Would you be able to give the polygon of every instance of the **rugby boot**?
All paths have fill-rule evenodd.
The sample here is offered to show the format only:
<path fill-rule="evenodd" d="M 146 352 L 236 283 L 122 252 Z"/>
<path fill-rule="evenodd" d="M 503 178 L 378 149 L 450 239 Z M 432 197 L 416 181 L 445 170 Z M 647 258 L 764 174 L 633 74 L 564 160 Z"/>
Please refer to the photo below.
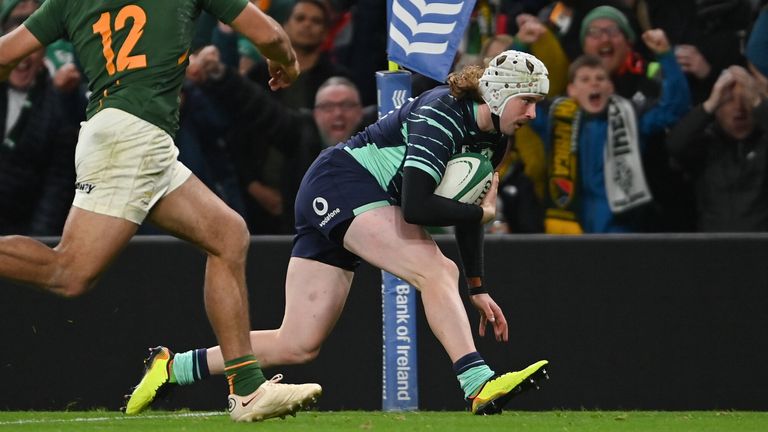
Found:
<path fill-rule="evenodd" d="M 140 382 L 127 397 L 127 404 L 124 411 L 128 415 L 135 415 L 145 410 L 155 399 L 160 394 L 166 390 L 169 385 L 170 367 L 174 354 L 168 348 L 161 346 L 149 349 L 151 355 L 144 361 L 145 367 L 144 374 Z"/>
<path fill-rule="evenodd" d="M 279 382 L 284 378 L 281 374 L 277 374 L 270 380 L 265 382 L 252 393 L 245 396 L 230 394 L 228 401 L 228 411 L 232 419 L 239 422 L 258 421 L 276 417 L 283 418 L 287 415 L 295 415 L 297 411 L 307 408 L 317 401 L 322 392 L 320 384 L 284 384 Z"/>
<path fill-rule="evenodd" d="M 489 415 L 501 413 L 503 406 L 513 397 L 531 388 L 539 388 L 539 383 L 549 378 L 546 369 L 548 362 L 547 360 L 541 360 L 520 371 L 511 372 L 501 375 L 494 376 L 485 383 L 478 394 L 471 399 L 471 410 L 473 414 L 482 415 Z"/>

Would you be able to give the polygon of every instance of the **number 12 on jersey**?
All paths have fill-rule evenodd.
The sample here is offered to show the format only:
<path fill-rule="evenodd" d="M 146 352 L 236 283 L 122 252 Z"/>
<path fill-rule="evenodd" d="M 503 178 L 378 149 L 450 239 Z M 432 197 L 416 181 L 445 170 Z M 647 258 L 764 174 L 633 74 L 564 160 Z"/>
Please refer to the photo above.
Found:
<path fill-rule="evenodd" d="M 143 33 L 146 22 L 146 13 L 142 8 L 136 5 L 127 5 L 118 11 L 114 24 L 114 30 L 118 31 L 124 28 L 129 17 L 133 21 L 128 34 L 123 44 L 118 51 L 116 62 L 114 52 L 112 46 L 112 37 L 111 16 L 110 12 L 104 12 L 93 26 L 93 34 L 100 34 L 102 42 L 103 52 L 107 72 L 110 76 L 127 69 L 133 69 L 147 67 L 146 55 L 142 54 L 135 55 L 131 55 L 131 52 Z"/>

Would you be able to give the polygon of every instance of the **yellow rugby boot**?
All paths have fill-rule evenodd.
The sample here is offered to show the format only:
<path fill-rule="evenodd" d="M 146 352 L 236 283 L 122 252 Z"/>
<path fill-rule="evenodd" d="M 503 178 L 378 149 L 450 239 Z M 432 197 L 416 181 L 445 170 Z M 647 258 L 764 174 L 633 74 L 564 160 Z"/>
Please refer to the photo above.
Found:
<path fill-rule="evenodd" d="M 493 377 L 485 383 L 478 394 L 472 398 L 472 405 L 471 410 L 473 414 L 482 415 L 488 415 L 501 413 L 503 406 L 513 397 L 531 388 L 539 388 L 539 383 L 549 378 L 546 369 L 548 362 L 547 360 L 541 360 L 529 366 L 521 371 L 516 371 Z"/>
<path fill-rule="evenodd" d="M 127 404 L 124 411 L 128 415 L 134 415 L 144 411 L 169 384 L 170 365 L 174 355 L 168 348 L 161 346 L 150 349 L 150 356 L 144 361 L 145 367 L 145 372 L 140 382 L 134 389 L 131 395 L 127 396 Z"/>

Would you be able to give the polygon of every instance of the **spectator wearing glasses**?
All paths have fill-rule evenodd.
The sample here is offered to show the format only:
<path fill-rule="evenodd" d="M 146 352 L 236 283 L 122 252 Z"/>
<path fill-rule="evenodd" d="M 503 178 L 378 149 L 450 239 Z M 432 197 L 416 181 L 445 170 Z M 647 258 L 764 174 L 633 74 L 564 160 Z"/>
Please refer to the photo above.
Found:
<path fill-rule="evenodd" d="M 312 110 L 315 105 L 315 96 L 322 83 L 332 76 L 349 76 L 348 71 L 343 67 L 333 63 L 327 53 L 322 51 L 322 45 L 329 29 L 329 12 L 323 0 L 297 0 L 288 18 L 282 25 L 296 51 L 301 73 L 295 83 L 290 87 L 269 94 L 288 108 Z M 245 202 L 247 217 L 256 229 L 255 234 L 267 234 L 288 233 L 293 232 L 292 215 L 287 212 L 292 206 L 292 196 L 285 195 L 285 173 L 295 169 L 284 153 L 278 151 L 276 146 L 255 146 L 259 153 L 249 160 L 255 162 L 247 176 L 250 180 L 248 188 L 250 192 Z M 265 63 L 257 63 L 247 74 L 248 78 L 265 87 L 269 78 L 268 69 Z"/>
<path fill-rule="evenodd" d="M 546 24 L 557 37 L 569 60 L 572 61 L 583 53 L 580 37 L 581 25 L 586 16 L 595 8 L 602 5 L 609 5 L 621 11 L 629 12 L 626 0 L 565 0 L 552 2 L 538 12 L 538 17 L 541 22 Z M 518 19 L 518 25 L 522 30 L 522 26 Z"/>
<path fill-rule="evenodd" d="M 647 225 L 647 209 L 656 197 L 649 191 L 646 181 L 648 177 L 641 156 L 653 144 L 646 141 L 647 137 L 674 124 L 684 115 L 689 105 L 690 97 L 685 78 L 673 57 L 668 57 L 663 66 L 665 74 L 663 97 L 654 108 L 642 114 L 638 113 L 630 101 L 617 94 L 602 60 L 595 56 L 585 55 L 572 62 L 569 72 L 568 98 L 557 98 L 549 109 L 549 115 L 543 112 L 538 114 L 533 125 L 541 135 L 548 138 L 550 176 L 545 226 L 548 233 L 559 234 L 644 232 Z M 643 40 L 652 51 L 659 53 L 669 52 L 670 47 L 663 30 L 655 29 L 643 33 Z"/>
<path fill-rule="evenodd" d="M 231 153 L 245 201 L 255 202 L 278 216 L 274 219 L 279 223 L 272 227 L 271 233 L 293 233 L 293 202 L 303 174 L 321 150 L 348 139 L 365 125 L 364 112 L 357 87 L 346 77 L 331 77 L 321 84 L 315 96 L 315 106 L 311 109 L 292 109 L 279 102 L 265 89 L 239 76 L 235 69 L 225 68 L 215 47 L 207 47 L 191 59 L 188 77 L 199 86 L 207 98 L 221 113 L 221 118 L 229 119 L 232 130 L 228 137 L 227 147 Z M 280 155 L 284 163 L 280 171 L 278 188 L 266 188 L 259 176 L 259 169 L 263 162 L 261 158 L 265 147 Z M 257 225 L 260 221 L 249 212 L 247 219 L 251 232 L 268 233 Z"/>
<path fill-rule="evenodd" d="M 593 9 L 585 16 L 580 29 L 580 37 L 583 53 L 599 57 L 603 66 L 608 73 L 616 94 L 630 101 L 638 114 L 642 115 L 655 107 L 662 96 L 662 72 L 667 73 L 676 62 L 673 45 L 667 52 L 654 52 L 652 60 L 645 58 L 633 48 L 638 36 L 627 16 L 618 9 L 610 6 L 600 6 Z M 654 199 L 645 229 L 652 231 L 688 231 L 693 229 L 693 201 L 680 197 L 691 197 L 690 186 L 679 169 L 673 166 L 665 145 L 666 131 L 657 129 L 653 134 L 645 137 L 647 147 L 642 160 L 648 183 Z"/>
<path fill-rule="evenodd" d="M 361 128 L 363 119 L 363 109 L 357 87 L 349 80 L 342 77 L 331 77 L 320 86 L 315 98 L 315 106 L 313 112 L 313 119 L 324 148 L 332 146 L 348 139 Z"/>
<path fill-rule="evenodd" d="M 600 6 L 593 9 L 587 14 L 582 22 L 580 33 L 580 39 L 583 53 L 599 57 L 604 67 L 609 73 L 615 88 L 615 92 L 621 96 L 632 100 L 636 106 L 642 111 L 653 105 L 659 96 L 660 88 L 659 82 L 652 79 L 653 71 L 648 70 L 649 62 L 632 48 L 636 40 L 636 33 L 625 14 L 611 6 Z M 673 52 L 662 54 L 674 57 Z"/>

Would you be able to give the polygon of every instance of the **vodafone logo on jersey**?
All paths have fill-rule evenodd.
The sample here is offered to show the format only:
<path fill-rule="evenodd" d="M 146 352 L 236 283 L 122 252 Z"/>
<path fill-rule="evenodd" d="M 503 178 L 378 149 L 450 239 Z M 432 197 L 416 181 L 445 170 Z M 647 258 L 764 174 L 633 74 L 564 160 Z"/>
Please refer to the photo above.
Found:
<path fill-rule="evenodd" d="M 326 214 L 328 210 L 328 201 L 321 197 L 316 197 L 313 201 L 313 209 L 318 216 L 322 216 Z"/>
<path fill-rule="evenodd" d="M 318 216 L 325 216 L 319 224 L 319 227 L 323 227 L 334 217 L 340 213 L 340 209 L 336 208 L 329 213 L 328 211 L 329 207 L 327 200 L 321 197 L 316 197 L 313 201 L 312 205 L 315 212 Z"/>

